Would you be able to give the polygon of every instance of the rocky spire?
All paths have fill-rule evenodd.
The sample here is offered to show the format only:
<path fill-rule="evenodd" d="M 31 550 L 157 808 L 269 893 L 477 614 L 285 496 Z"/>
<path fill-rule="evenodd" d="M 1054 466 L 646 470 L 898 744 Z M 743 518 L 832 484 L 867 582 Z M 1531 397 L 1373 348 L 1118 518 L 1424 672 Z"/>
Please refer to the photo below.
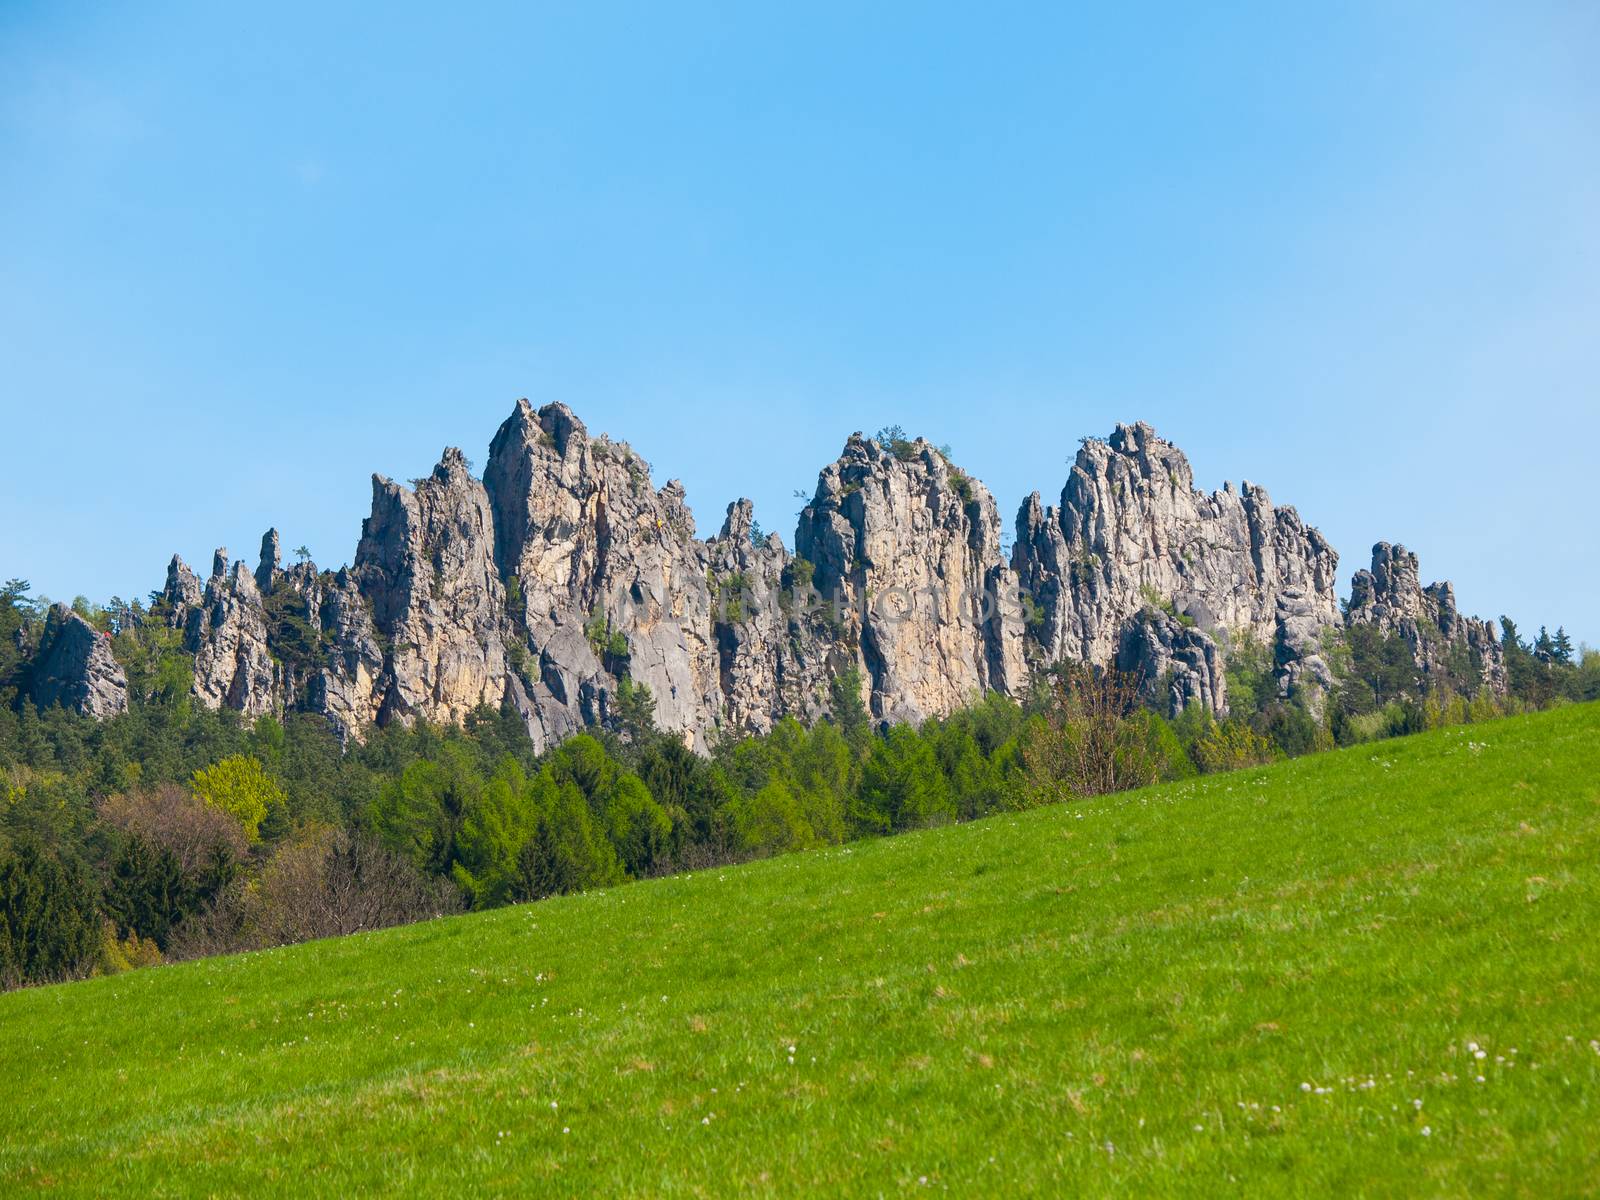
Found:
<path fill-rule="evenodd" d="M 200 604 L 202 599 L 202 585 L 198 577 L 175 553 L 169 563 L 163 596 L 180 614 L 183 609 Z M 181 614 L 177 623 L 181 624 Z"/>
<path fill-rule="evenodd" d="M 744 498 L 729 505 L 718 536 L 700 541 L 680 482 L 654 486 L 649 465 L 625 443 L 593 435 L 566 405 L 520 402 L 495 434 L 481 483 L 455 447 L 411 488 L 377 474 L 353 565 L 332 574 L 304 561 L 284 570 L 277 531 L 266 531 L 254 572 L 219 548 L 204 582 L 174 555 L 162 594 L 164 619 L 183 631 L 199 701 L 256 716 L 297 708 L 321 713 L 347 739 L 376 721 L 459 721 L 477 706 L 511 704 L 541 748 L 588 725 L 612 721 L 623 681 L 649 688 L 658 725 L 703 748 L 718 731 L 763 731 L 790 714 L 809 721 L 827 712 L 833 683 L 855 667 L 877 720 L 914 722 L 964 706 L 986 690 L 1021 696 L 1031 669 L 1067 660 L 1116 665 L 1140 675 L 1148 698 L 1173 714 L 1192 704 L 1226 711 L 1225 656 L 1247 639 L 1269 647 L 1280 693 L 1316 697 L 1333 683 L 1323 643 L 1342 618 L 1334 592 L 1337 557 L 1320 533 L 1253 483 L 1201 493 L 1185 456 L 1145 424 L 1119 425 L 1106 441 L 1085 439 L 1055 506 L 1033 494 L 1019 508 L 1011 563 L 1003 561 L 996 504 L 987 489 L 926 440 L 852 438 L 824 470 L 799 520 L 793 556 L 775 534 L 753 543 L 754 506 Z M 1449 584 L 1419 585 L 1414 554 L 1382 542 L 1354 583 L 1347 621 L 1394 631 L 1412 647 L 1421 678 L 1455 679 L 1464 660 L 1492 687 L 1504 687 L 1504 669 L 1492 626 L 1460 616 Z M 82 620 L 56 614 L 31 674 L 33 692 L 102 716 L 119 710 L 116 661 Z"/>
<path fill-rule="evenodd" d="M 274 580 L 280 568 L 281 560 L 279 534 L 275 527 L 266 531 L 261 540 L 259 560 L 255 575 L 257 586 L 262 593 L 269 593 L 272 589 Z"/>
<path fill-rule="evenodd" d="M 507 680 L 502 628 L 505 609 L 504 591 L 494 560 L 494 525 L 485 488 L 471 475 L 461 450 L 448 447 L 429 478 L 418 481 L 415 492 L 380 475 L 373 475 L 372 515 L 364 521 L 353 572 L 360 594 L 371 605 L 374 626 L 390 644 L 378 713 L 380 720 L 424 718 L 436 721 L 458 721 L 481 703 L 497 708 L 505 694 Z"/>
<path fill-rule="evenodd" d="M 536 411 L 523 400 L 492 440 L 485 479 L 494 519 L 496 560 L 503 578 L 514 579 L 523 602 L 522 626 L 514 633 L 527 669 L 518 673 L 513 699 L 539 740 L 553 740 L 609 715 L 612 699 L 623 675 L 651 689 L 658 724 L 702 745 L 722 712 L 705 545 L 695 540 L 693 520 L 677 480 L 655 490 L 647 463 L 626 444 L 593 437 L 565 405 L 549 404 Z"/>
<path fill-rule="evenodd" d="M 1507 686 L 1503 652 L 1492 623 L 1461 615 L 1457 609 L 1453 587 L 1448 581 L 1421 586 L 1417 554 L 1396 543 L 1380 542 L 1373 547 L 1370 567 L 1355 572 L 1345 619 L 1350 626 L 1367 626 L 1401 637 L 1409 647 L 1423 687 L 1471 685 L 1475 680 L 1502 694 Z"/>

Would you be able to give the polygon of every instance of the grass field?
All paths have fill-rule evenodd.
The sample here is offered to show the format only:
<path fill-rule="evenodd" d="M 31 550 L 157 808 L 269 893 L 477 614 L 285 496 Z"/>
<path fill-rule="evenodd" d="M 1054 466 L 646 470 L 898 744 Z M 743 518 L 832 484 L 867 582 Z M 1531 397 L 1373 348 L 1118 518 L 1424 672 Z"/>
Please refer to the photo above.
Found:
<path fill-rule="evenodd" d="M 457 1194 L 681 1194 L 1104 1193 L 1391 1195 L 1576 1194 L 1600 1189 L 1600 706 L 1590 705 L 1305 758 L 1286 764 L 1003 818 L 351 938 L 0 996 L 0 1191 L 331 1194 L 358 1189 Z"/>

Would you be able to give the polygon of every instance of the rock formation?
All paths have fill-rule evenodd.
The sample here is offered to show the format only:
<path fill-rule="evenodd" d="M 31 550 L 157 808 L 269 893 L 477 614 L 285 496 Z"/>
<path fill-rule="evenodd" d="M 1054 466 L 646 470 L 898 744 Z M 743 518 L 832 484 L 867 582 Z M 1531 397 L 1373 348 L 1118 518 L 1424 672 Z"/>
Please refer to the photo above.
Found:
<path fill-rule="evenodd" d="M 717 736 L 764 731 L 788 715 L 811 721 L 827 712 L 835 684 L 858 671 L 863 700 L 877 722 L 919 721 L 966 705 L 986 691 L 1022 696 L 1032 670 L 1066 660 L 1112 665 L 1139 675 L 1148 698 L 1172 714 L 1192 705 L 1227 711 L 1226 656 L 1247 640 L 1267 650 L 1280 695 L 1315 699 L 1334 683 L 1324 645 L 1343 620 L 1334 590 L 1337 556 L 1320 534 L 1251 483 L 1207 494 L 1195 489 L 1188 460 L 1146 425 L 1119 425 L 1107 441 L 1085 439 L 1056 507 L 1033 495 L 1020 508 L 1010 563 L 1002 555 L 997 506 L 987 489 L 926 440 L 852 435 L 800 514 L 793 555 L 778 536 L 757 536 L 749 500 L 732 502 L 717 536 L 700 540 L 677 480 L 656 488 L 647 463 L 625 443 L 592 435 L 566 405 L 519 402 L 494 437 L 481 483 L 456 448 L 411 487 L 374 475 L 371 505 L 352 564 L 333 573 L 305 560 L 284 568 L 278 531 L 267 530 L 253 571 L 219 550 L 204 582 L 175 556 L 151 618 L 181 632 L 200 702 L 255 717 L 295 710 L 319 713 L 346 739 L 379 722 L 458 722 L 479 706 L 513 708 L 541 748 L 589 725 L 615 723 L 624 689 L 648 688 L 657 725 L 704 749 Z M 1412 648 L 1422 675 L 1442 678 L 1469 662 L 1488 686 L 1503 686 L 1504 670 L 1491 627 L 1458 615 L 1448 583 L 1419 587 L 1414 555 L 1380 543 L 1371 570 L 1358 573 L 1347 621 L 1398 633 Z M 104 717 L 126 708 L 126 684 L 106 642 L 78 617 L 55 612 L 28 676 L 33 697 Z"/>
<path fill-rule="evenodd" d="M 1119 643 L 1113 661 L 1118 670 L 1136 675 L 1147 698 L 1174 716 L 1193 703 L 1213 712 L 1226 712 L 1226 681 L 1223 657 L 1213 639 L 1191 622 L 1154 606 L 1146 606 L 1122 623 Z"/>
<path fill-rule="evenodd" d="M 485 481 L 492 504 L 496 562 L 513 593 L 512 621 L 527 660 L 514 701 L 539 740 L 551 740 L 606 718 L 620 675 L 651 688 L 659 724 L 701 743 L 715 724 L 721 709 L 705 546 L 695 540 L 694 523 L 677 480 L 653 490 L 648 464 L 626 444 L 593 437 L 565 405 L 553 404 L 536 411 L 524 400 L 492 440 Z"/>
<path fill-rule="evenodd" d="M 1450 582 L 1435 582 L 1423 588 L 1420 581 L 1417 555 L 1401 545 L 1381 541 L 1373 547 L 1371 567 L 1355 572 L 1345 618 L 1350 626 L 1365 625 L 1402 638 L 1410 649 L 1423 687 L 1448 686 L 1456 688 L 1478 681 L 1495 692 L 1505 692 L 1506 678 L 1503 651 L 1492 623 L 1460 615 Z"/>
<path fill-rule="evenodd" d="M 1293 508 L 1274 506 L 1265 490 L 1245 481 L 1239 493 L 1229 484 L 1209 495 L 1194 488 L 1190 464 L 1181 452 L 1143 423 L 1118 426 L 1108 441 L 1085 439 L 1056 507 L 1043 507 L 1036 492 L 1019 510 L 1013 563 L 1029 605 L 1029 629 L 1044 663 L 1073 659 L 1102 664 L 1117 658 L 1130 636 L 1148 643 L 1148 636 L 1129 628 L 1147 608 L 1165 609 L 1193 625 L 1183 638 L 1192 652 L 1169 663 L 1181 673 L 1189 660 L 1209 659 L 1204 640 L 1230 644 L 1246 638 L 1274 648 L 1282 691 L 1327 669 L 1305 661 L 1317 630 L 1338 625 L 1337 554 L 1319 532 L 1303 523 Z M 1176 695 L 1216 697 L 1215 707 L 1223 708 L 1223 696 L 1213 680 L 1195 679 L 1178 683 Z"/>
<path fill-rule="evenodd" d="M 31 666 L 28 695 L 38 708 L 60 705 L 99 720 L 114 716 L 128 708 L 127 678 L 112 653 L 108 638 L 65 605 L 58 604 L 49 609 L 41 642 Z"/>
<path fill-rule="evenodd" d="M 371 516 L 364 521 L 352 573 L 363 600 L 371 607 L 372 626 L 388 645 L 376 714 L 381 722 L 422 717 L 435 722 L 458 722 L 477 705 L 499 706 L 506 693 L 507 665 L 502 633 L 506 597 L 494 557 L 494 527 L 487 491 L 471 474 L 461 451 L 450 447 L 429 477 L 418 481 L 414 491 L 375 474 Z"/>
<path fill-rule="evenodd" d="M 838 599 L 842 618 L 841 638 L 856 649 L 870 685 L 869 709 L 883 721 L 916 721 L 966 705 L 987 691 L 1018 692 L 1024 683 L 1021 615 L 1015 579 L 1001 559 L 998 515 L 993 499 L 983 485 L 960 471 L 924 439 L 884 445 L 856 434 L 850 438 L 841 457 L 821 473 L 814 497 L 800 515 L 795 554 L 814 565 L 814 584 L 826 599 Z"/>
<path fill-rule="evenodd" d="M 184 648 L 194 655 L 194 695 L 210 708 L 231 707 L 252 718 L 272 713 L 281 707 L 279 668 L 269 643 L 264 601 L 255 576 L 242 561 L 229 568 L 226 549 L 215 551 L 211 576 L 206 582 L 200 604 L 187 605 L 184 617 Z M 176 578 L 176 594 L 167 596 L 170 601 L 189 596 L 192 576 L 176 557 L 169 569 L 169 587 Z"/>

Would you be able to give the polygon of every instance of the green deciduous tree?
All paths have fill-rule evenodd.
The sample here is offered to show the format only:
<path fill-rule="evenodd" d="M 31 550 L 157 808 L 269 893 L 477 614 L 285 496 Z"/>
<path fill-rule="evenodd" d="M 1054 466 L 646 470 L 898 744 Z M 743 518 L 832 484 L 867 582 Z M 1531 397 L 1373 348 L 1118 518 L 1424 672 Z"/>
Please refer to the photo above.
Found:
<path fill-rule="evenodd" d="M 258 840 L 260 826 L 269 813 L 284 806 L 287 799 L 282 789 L 267 773 L 258 758 L 245 755 L 233 755 L 193 773 L 191 785 L 195 795 L 208 805 L 232 816 L 240 823 L 250 841 Z"/>

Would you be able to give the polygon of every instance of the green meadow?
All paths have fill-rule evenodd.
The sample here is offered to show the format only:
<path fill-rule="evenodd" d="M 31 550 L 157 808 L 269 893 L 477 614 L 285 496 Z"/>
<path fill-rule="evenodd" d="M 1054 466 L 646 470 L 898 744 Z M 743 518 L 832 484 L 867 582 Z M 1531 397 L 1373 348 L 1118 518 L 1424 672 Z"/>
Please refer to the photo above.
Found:
<path fill-rule="evenodd" d="M 1063 1194 L 1570 1195 L 1600 1189 L 1600 709 L 1590 704 L 1320 754 L 1248 771 L 341 939 L 0 995 L 0 1192 L 342 1195 L 355 1191 L 462 1195 Z"/>

